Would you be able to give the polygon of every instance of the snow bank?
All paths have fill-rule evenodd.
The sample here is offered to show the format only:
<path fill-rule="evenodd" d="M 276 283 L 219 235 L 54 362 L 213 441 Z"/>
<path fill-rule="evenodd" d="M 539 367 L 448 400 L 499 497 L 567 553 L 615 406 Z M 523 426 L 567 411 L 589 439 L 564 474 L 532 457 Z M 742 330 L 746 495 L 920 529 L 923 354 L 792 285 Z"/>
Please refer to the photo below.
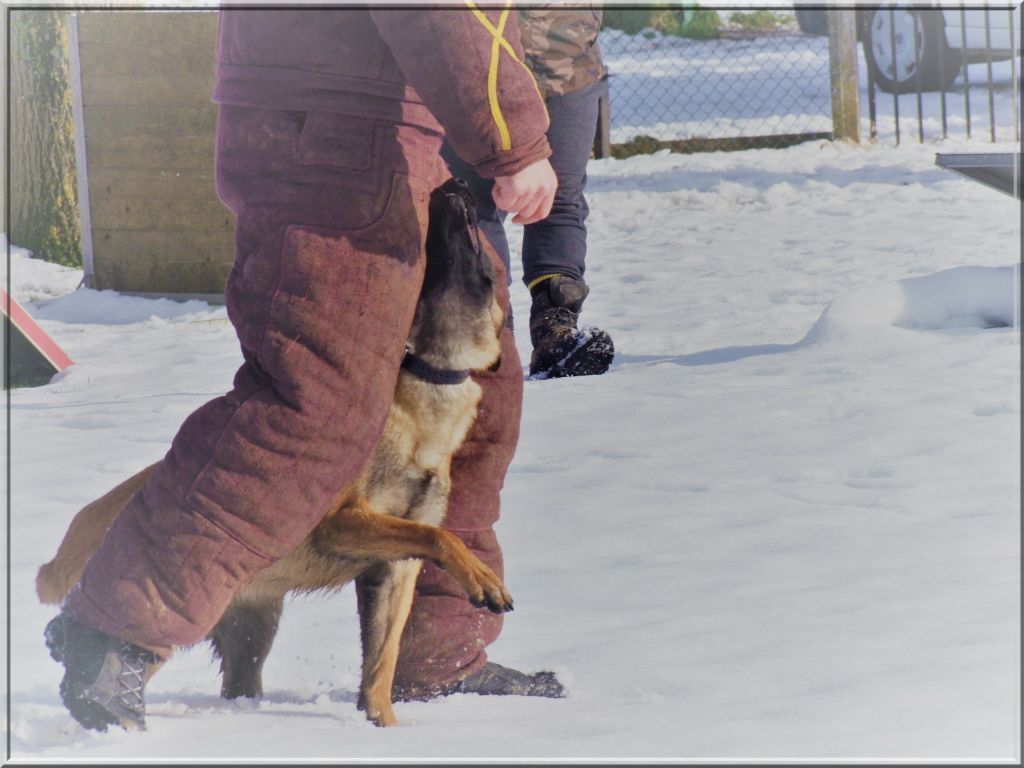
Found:
<path fill-rule="evenodd" d="M 120 325 L 151 321 L 190 320 L 210 312 L 211 304 L 200 300 L 179 301 L 163 298 L 150 298 L 125 295 L 109 290 L 99 291 L 83 288 L 72 293 L 52 300 L 36 302 L 33 313 L 36 318 L 71 324 L 93 324 Z"/>
<path fill-rule="evenodd" d="M 848 294 L 832 302 L 805 338 L 803 343 L 814 343 L 849 335 L 859 329 L 886 326 L 915 330 L 942 330 L 972 328 L 1020 328 L 1020 276 L 1019 265 L 1004 267 L 959 267 L 932 274 L 864 288 Z"/>
<path fill-rule="evenodd" d="M 81 283 L 83 275 L 82 270 L 65 267 L 33 258 L 30 250 L 11 244 L 10 249 L 10 273 L 8 277 L 8 289 L 15 300 L 23 304 L 65 295 L 74 291 Z M 0 232 L 0 249 L 7 250 L 7 238 L 5 233 Z"/>
<path fill-rule="evenodd" d="M 31 314 L 35 319 L 70 324 L 125 325 L 155 320 L 160 321 L 190 320 L 201 314 L 209 313 L 212 306 L 201 300 L 178 301 L 162 298 L 155 299 L 125 295 L 112 290 L 98 291 L 82 287 L 83 273 L 81 269 L 69 268 L 34 258 L 27 249 L 12 245 L 9 280 L 12 297 L 24 305 L 31 305 Z M 6 235 L 0 232 L 0 247 L 6 247 Z"/>

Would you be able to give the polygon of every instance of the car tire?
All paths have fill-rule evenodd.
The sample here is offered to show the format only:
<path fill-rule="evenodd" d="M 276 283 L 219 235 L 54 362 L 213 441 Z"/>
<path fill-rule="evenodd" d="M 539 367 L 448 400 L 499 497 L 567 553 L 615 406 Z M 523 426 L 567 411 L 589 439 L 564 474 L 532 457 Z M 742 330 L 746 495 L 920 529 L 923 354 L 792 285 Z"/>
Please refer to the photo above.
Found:
<path fill-rule="evenodd" d="M 805 34 L 820 36 L 828 36 L 828 26 L 827 11 L 820 8 L 810 8 L 796 7 L 794 11 L 799 29 Z"/>
<path fill-rule="evenodd" d="M 905 7 L 880 7 L 863 12 L 862 43 L 865 60 L 873 80 L 882 92 L 903 94 L 917 91 L 919 79 L 921 91 L 947 90 L 954 83 L 961 64 L 946 42 L 943 16 L 940 10 L 912 10 Z M 918 43 L 918 51 L 915 61 L 914 46 L 915 37 Z M 896 40 L 895 53 L 892 44 L 893 36 Z"/>

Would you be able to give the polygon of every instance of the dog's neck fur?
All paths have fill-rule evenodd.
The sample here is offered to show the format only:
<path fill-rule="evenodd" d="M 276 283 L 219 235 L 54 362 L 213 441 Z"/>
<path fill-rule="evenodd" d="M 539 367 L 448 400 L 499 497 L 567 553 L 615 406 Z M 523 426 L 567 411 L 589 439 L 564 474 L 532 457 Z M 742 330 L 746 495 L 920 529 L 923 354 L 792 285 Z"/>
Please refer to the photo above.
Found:
<path fill-rule="evenodd" d="M 463 441 L 476 418 L 478 405 L 483 393 L 481 386 L 469 376 L 459 385 L 433 385 L 402 369 L 399 376 L 389 418 L 415 424 L 415 429 L 409 434 L 415 434 L 415 463 L 425 470 L 439 471 L 446 476 L 451 455 Z"/>

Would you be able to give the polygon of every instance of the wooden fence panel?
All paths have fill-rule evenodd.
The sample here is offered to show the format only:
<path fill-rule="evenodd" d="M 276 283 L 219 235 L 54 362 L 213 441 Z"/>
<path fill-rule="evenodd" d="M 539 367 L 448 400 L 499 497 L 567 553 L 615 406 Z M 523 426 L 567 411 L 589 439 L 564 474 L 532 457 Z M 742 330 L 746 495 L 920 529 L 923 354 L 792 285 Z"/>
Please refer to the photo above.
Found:
<path fill-rule="evenodd" d="M 217 13 L 209 11 L 137 11 L 91 10 L 76 13 L 76 48 L 71 55 L 79 74 L 78 94 L 87 180 L 79 198 L 86 202 L 90 257 L 86 261 L 86 280 L 92 287 L 144 294 L 202 297 L 215 300 L 221 296 L 233 255 L 234 216 L 219 202 L 214 189 L 214 150 L 217 107 L 210 101 L 214 80 Z"/>

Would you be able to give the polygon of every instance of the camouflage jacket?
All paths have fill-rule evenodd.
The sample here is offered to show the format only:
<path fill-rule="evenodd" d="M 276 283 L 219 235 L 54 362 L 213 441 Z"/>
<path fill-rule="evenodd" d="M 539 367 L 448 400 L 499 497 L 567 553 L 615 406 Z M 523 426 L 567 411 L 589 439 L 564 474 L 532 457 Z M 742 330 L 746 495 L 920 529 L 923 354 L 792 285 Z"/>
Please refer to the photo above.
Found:
<path fill-rule="evenodd" d="M 526 62 L 536 78 L 545 97 L 575 92 L 604 78 L 606 72 L 597 41 L 602 19 L 602 11 L 590 5 L 568 7 L 552 4 L 545 8 L 521 10 L 519 18 L 520 31 Z"/>

